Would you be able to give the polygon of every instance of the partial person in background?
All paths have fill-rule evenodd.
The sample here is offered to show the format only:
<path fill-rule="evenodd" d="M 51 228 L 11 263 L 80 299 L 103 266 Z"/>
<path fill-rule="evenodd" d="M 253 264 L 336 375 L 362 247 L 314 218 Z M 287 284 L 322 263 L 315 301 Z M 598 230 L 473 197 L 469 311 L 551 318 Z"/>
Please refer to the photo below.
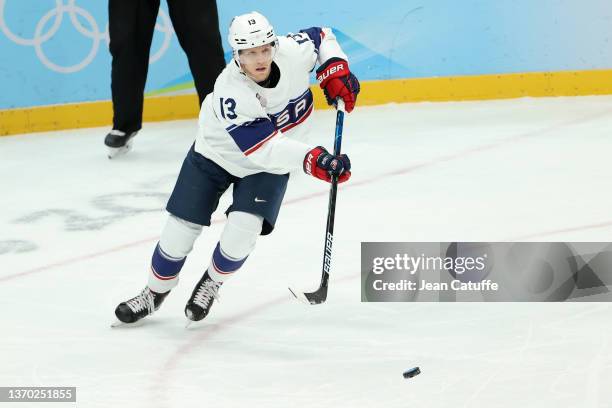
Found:
<path fill-rule="evenodd" d="M 160 4 L 160 0 L 109 0 L 109 24 L 110 50 L 112 57 L 111 84 L 113 108 L 113 128 L 104 140 L 109 149 L 109 158 L 129 151 L 133 138 L 142 127 L 144 92 L 148 69 L 151 44 Z M 206 95 L 212 91 L 215 80 L 225 66 L 224 58 L 219 29 L 217 5 L 215 0 L 167 0 L 170 17 L 179 42 L 187 56 L 190 68 L 201 105 Z"/>

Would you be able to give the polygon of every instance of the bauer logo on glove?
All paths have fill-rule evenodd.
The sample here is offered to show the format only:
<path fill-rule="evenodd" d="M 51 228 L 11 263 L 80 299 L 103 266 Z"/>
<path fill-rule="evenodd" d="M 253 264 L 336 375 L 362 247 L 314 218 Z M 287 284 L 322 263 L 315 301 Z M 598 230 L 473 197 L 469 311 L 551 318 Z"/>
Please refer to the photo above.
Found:
<path fill-rule="evenodd" d="M 341 98 L 344 100 L 346 112 L 351 112 L 355 105 L 357 96 L 360 91 L 360 85 L 355 75 L 351 73 L 347 61 L 341 58 L 335 57 L 328 60 L 317 69 L 316 75 L 321 87 L 324 91 L 328 105 L 335 105 L 336 98 Z"/>

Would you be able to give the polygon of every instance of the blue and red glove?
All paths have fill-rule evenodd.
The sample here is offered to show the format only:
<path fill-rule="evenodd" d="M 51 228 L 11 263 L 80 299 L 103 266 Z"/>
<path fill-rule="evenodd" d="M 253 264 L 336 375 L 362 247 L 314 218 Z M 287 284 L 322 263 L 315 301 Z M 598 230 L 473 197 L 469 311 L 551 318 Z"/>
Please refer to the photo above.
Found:
<path fill-rule="evenodd" d="M 341 183 L 346 181 L 350 178 L 351 174 L 350 170 L 351 166 L 350 160 L 346 154 L 335 156 L 329 153 L 324 147 L 318 146 L 313 149 L 306 154 L 303 165 L 305 173 L 322 180 L 329 182 L 331 182 L 331 176 L 333 175 L 338 176 L 338 182 Z"/>
<path fill-rule="evenodd" d="M 328 60 L 319 67 L 316 71 L 316 76 L 325 95 L 329 105 L 335 105 L 337 97 L 343 98 L 345 105 L 345 110 L 350 113 L 353 109 L 355 105 L 357 96 L 360 91 L 360 85 L 358 80 L 349 70 L 348 62 L 342 58 L 334 57 Z"/>

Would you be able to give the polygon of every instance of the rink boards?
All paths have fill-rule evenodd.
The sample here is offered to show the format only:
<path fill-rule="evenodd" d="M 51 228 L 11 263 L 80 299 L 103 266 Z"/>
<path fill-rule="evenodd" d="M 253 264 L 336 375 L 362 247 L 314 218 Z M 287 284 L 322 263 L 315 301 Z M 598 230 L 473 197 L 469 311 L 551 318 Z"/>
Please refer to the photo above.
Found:
<path fill-rule="evenodd" d="M 591 70 L 587 71 L 572 71 L 477 75 L 448 77 L 400 79 L 362 82 L 362 91 L 357 102 L 361 106 L 408 102 L 482 100 L 527 97 L 599 95 L 612 94 L 612 70 Z M 112 121 L 112 105 L 110 101 L 98 101 L 25 108 L 0 110 L 0 136 L 6 135 L 75 128 L 84 128 L 110 125 Z M 195 118 L 198 114 L 196 93 L 145 98 L 144 120 L 149 122 Z M 320 109 L 327 106 L 323 95 L 316 84 L 312 88 L 315 99 L 315 108 Z"/>

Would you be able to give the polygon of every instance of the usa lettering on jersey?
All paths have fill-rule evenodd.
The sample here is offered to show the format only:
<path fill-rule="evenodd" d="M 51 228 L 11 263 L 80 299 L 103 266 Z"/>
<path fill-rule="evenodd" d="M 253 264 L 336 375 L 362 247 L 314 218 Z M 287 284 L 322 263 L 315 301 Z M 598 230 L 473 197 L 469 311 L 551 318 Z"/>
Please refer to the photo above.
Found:
<path fill-rule="evenodd" d="M 289 101 L 286 107 L 281 112 L 271 115 L 270 116 L 272 121 L 275 125 L 276 129 L 280 130 L 281 132 L 285 132 L 298 125 L 304 121 L 311 114 L 314 105 L 312 92 L 308 88 L 302 95 Z"/>

